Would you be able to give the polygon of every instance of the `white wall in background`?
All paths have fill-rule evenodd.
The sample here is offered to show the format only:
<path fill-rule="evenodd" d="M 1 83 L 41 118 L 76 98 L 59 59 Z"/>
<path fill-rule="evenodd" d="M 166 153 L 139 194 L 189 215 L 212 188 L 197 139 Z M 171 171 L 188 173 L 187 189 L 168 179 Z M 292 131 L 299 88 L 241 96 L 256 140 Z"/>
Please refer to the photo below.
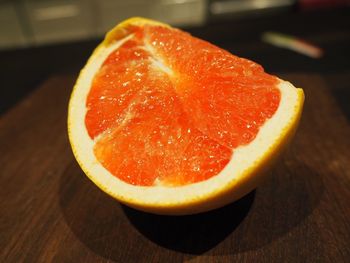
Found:
<path fill-rule="evenodd" d="M 6 48 L 16 46 L 23 46 L 27 44 L 27 38 L 25 37 L 24 30 L 21 25 L 19 17 L 17 13 L 15 4 L 10 2 L 0 4 L 0 48 Z"/>
<path fill-rule="evenodd" d="M 0 2 L 0 48 L 13 48 L 25 45 L 38 45 L 71 41 L 80 40 L 103 36 L 106 32 L 119 22 L 129 17 L 136 16 L 141 16 L 156 19 L 177 26 L 201 25 L 206 21 L 207 0 L 94 0 L 19 0 L 10 2 Z"/>

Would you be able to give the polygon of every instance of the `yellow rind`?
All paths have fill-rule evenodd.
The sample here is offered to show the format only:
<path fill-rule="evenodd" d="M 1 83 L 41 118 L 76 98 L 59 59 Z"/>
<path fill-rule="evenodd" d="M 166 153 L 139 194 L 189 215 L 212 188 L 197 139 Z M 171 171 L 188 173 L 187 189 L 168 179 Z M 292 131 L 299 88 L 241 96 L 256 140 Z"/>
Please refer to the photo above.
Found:
<path fill-rule="evenodd" d="M 121 39 L 130 33 L 130 31 L 128 30 L 130 26 L 134 26 L 153 25 L 157 25 L 165 27 L 171 27 L 167 24 L 163 23 L 149 19 L 138 17 L 135 17 L 125 20 L 116 26 L 111 30 L 107 33 L 104 42 L 106 44 L 110 44 L 110 43 L 115 41 Z"/>
<path fill-rule="evenodd" d="M 257 159 L 248 169 L 244 170 L 242 174 L 236 176 L 238 180 L 233 180 L 229 183 L 206 195 L 200 195 L 195 198 L 189 199 L 183 202 L 179 203 L 168 202 L 167 200 L 162 200 L 152 203 L 146 203 L 141 199 L 136 200 L 124 195 L 120 195 L 117 189 L 110 190 L 106 185 L 100 183 L 96 178 L 97 175 L 91 173 L 77 152 L 74 141 L 80 139 L 72 137 L 72 118 L 76 117 L 71 115 L 72 107 L 74 107 L 72 99 L 75 95 L 78 86 L 85 69 L 85 66 L 81 72 L 73 89 L 68 108 L 68 134 L 73 153 L 80 166 L 87 176 L 102 190 L 120 202 L 134 208 L 147 212 L 158 214 L 179 215 L 199 213 L 217 208 L 234 201 L 240 198 L 257 187 L 268 174 L 267 172 L 271 167 L 293 136 L 297 128 L 302 112 L 304 97 L 303 89 L 297 89 L 298 98 L 291 119 L 274 142 L 261 158 Z M 86 64 L 92 63 L 100 51 L 115 41 L 123 38 L 130 33 L 129 28 L 134 25 L 142 26 L 147 24 L 158 25 L 169 27 L 168 25 L 155 21 L 143 18 L 135 17 L 124 21 L 107 33 L 104 40 L 94 51 Z"/>

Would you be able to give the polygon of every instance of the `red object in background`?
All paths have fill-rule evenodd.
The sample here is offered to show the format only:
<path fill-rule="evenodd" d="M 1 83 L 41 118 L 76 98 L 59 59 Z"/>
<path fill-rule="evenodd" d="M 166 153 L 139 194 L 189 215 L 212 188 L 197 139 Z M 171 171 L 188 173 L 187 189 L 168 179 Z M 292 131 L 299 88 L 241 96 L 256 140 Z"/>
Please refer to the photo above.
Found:
<path fill-rule="evenodd" d="M 327 8 L 336 7 L 350 5 L 350 0 L 299 0 L 299 4 L 302 9 L 308 9 Z"/>

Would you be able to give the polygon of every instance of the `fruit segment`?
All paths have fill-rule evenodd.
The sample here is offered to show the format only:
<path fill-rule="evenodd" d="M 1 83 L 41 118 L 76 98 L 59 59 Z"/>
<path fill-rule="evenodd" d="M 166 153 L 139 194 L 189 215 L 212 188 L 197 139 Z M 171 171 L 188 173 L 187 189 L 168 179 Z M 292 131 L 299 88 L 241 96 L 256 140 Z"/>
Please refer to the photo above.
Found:
<path fill-rule="evenodd" d="M 204 133 L 231 149 L 251 142 L 255 137 L 263 123 L 274 114 L 278 107 L 280 99 L 280 93 L 276 86 L 278 82 L 277 78 L 266 73 L 261 66 L 251 61 L 236 56 L 205 41 L 192 37 L 188 34 L 179 30 L 160 27 L 148 31 L 149 40 L 153 47 L 166 62 L 173 71 L 177 72 L 178 82 L 175 86 L 184 104 L 184 109 L 194 122 L 195 126 Z"/>
<path fill-rule="evenodd" d="M 183 111 L 182 106 L 176 94 L 164 88 L 171 88 L 170 84 L 163 80 L 147 83 L 147 88 L 141 90 L 130 106 L 122 124 L 104 134 L 97 142 L 94 148 L 95 155 L 105 168 L 121 179 L 131 184 L 138 185 L 169 185 L 173 186 L 191 183 L 207 179 L 221 171 L 231 157 L 232 151 L 216 142 L 192 127 Z"/>
<path fill-rule="evenodd" d="M 203 181 L 219 173 L 230 160 L 236 147 L 250 143 L 256 136 L 260 128 L 277 110 L 281 96 L 277 87 L 278 79 L 265 73 L 262 67 L 248 60 L 239 58 L 219 48 L 179 30 L 158 26 L 133 27 L 133 37 L 109 55 L 95 76 L 86 102 L 87 112 L 85 118 L 85 123 L 89 136 L 95 140 L 94 152 L 96 157 L 107 170 L 120 179 L 130 184 L 148 186 L 157 185 L 178 186 Z"/>

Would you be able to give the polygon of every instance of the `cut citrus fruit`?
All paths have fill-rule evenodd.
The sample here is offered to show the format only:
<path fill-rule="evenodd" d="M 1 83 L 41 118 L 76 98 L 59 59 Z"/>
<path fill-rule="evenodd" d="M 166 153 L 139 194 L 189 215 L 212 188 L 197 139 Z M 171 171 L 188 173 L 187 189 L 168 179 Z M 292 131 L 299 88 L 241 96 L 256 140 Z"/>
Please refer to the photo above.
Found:
<path fill-rule="evenodd" d="M 158 22 L 141 18 L 132 18 L 121 23 L 108 33 L 105 39 L 94 52 L 81 72 L 71 95 L 68 114 L 68 132 L 74 155 L 87 176 L 104 191 L 124 204 L 145 211 L 161 214 L 192 214 L 220 207 L 241 197 L 256 187 L 263 178 L 265 173 L 295 132 L 302 110 L 304 96 L 302 90 L 285 81 L 266 73 L 260 65 L 233 55 L 205 41 L 196 38 L 182 31 Z"/>

